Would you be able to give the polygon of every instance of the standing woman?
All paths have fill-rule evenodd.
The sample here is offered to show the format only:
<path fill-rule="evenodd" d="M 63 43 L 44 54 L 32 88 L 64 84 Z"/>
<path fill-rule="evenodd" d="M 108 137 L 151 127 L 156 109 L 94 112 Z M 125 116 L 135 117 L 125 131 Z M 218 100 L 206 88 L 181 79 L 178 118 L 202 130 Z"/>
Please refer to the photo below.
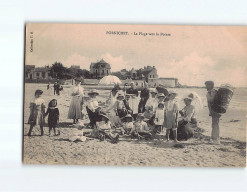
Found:
<path fill-rule="evenodd" d="M 78 123 L 78 119 L 82 118 L 82 110 L 84 94 L 84 90 L 82 86 L 81 85 L 81 78 L 77 77 L 75 79 L 75 86 L 72 87 L 72 89 L 71 94 L 72 98 L 69 109 L 68 115 L 68 119 L 73 119 L 73 120 L 74 125 L 77 121 Z"/>

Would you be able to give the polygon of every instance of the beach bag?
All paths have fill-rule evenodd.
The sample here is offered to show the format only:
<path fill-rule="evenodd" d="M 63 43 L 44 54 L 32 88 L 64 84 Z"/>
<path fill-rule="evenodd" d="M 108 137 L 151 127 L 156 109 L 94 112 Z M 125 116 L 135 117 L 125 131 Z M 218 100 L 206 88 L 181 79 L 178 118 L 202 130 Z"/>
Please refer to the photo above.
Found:
<path fill-rule="evenodd" d="M 218 90 L 215 96 L 212 106 L 212 110 L 217 113 L 224 114 L 222 113 L 226 113 L 227 110 L 230 102 L 232 98 L 233 94 L 233 88 L 229 85 L 222 85 Z"/>

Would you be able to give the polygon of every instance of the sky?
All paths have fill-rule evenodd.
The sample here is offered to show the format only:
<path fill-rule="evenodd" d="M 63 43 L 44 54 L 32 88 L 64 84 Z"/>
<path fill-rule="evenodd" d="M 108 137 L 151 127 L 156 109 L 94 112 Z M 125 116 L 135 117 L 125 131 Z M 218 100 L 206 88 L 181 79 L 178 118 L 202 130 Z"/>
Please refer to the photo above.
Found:
<path fill-rule="evenodd" d="M 118 71 L 124 68 L 129 69 L 134 68 L 138 69 L 148 65 L 156 67 L 159 77 L 173 77 L 178 78 L 179 82 L 184 85 L 203 86 L 206 80 L 213 80 L 217 86 L 228 83 L 236 87 L 247 87 L 247 47 L 247 26 L 188 26 L 184 25 L 180 26 L 176 25 L 129 25 L 123 24 L 119 25 L 113 24 L 68 24 L 30 23 L 26 25 L 26 43 L 25 64 L 39 67 L 47 65 L 51 65 L 55 62 L 61 62 L 64 66 L 79 65 L 83 69 L 89 69 L 91 62 L 96 62 L 103 59 L 111 65 L 112 71 Z M 110 31 L 127 32 L 123 35 L 107 34 Z M 170 34 L 170 36 L 161 36 L 161 33 L 166 34 Z M 154 35 L 148 34 L 153 33 Z"/>

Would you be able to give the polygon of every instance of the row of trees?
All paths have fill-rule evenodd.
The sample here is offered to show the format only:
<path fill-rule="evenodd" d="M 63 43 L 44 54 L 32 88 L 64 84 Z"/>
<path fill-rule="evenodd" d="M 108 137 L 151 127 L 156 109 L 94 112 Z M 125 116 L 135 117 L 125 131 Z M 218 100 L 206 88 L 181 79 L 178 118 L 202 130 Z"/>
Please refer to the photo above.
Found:
<path fill-rule="evenodd" d="M 52 78 L 63 79 L 71 79 L 75 77 L 82 76 L 84 78 L 91 78 L 90 72 L 88 70 L 84 69 L 78 69 L 68 68 L 64 67 L 62 63 L 58 62 L 54 62 L 56 63 L 53 63 L 50 70 L 50 74 Z"/>

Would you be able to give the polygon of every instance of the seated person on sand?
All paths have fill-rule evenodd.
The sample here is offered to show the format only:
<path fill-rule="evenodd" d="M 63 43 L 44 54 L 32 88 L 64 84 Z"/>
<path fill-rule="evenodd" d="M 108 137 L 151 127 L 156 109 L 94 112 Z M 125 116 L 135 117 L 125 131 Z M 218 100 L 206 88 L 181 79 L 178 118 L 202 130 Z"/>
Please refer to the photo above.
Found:
<path fill-rule="evenodd" d="M 142 121 L 144 120 L 144 117 L 143 113 L 140 113 L 137 115 L 137 119 L 135 123 L 134 124 L 133 128 L 130 133 L 131 133 L 132 138 L 136 138 L 140 139 L 143 138 L 148 139 L 152 139 L 152 135 L 149 131 L 149 128 L 146 122 Z"/>
<path fill-rule="evenodd" d="M 193 96 L 188 95 L 188 96 L 184 98 L 184 102 L 186 106 L 180 111 L 178 112 L 181 114 L 182 118 L 183 119 L 178 122 L 177 134 L 177 138 L 179 141 L 183 140 L 187 140 L 192 137 L 193 137 L 195 128 L 197 128 L 197 124 L 195 117 L 195 107 L 192 105 L 191 104 L 193 100 Z M 169 138 L 174 139 L 174 137 L 172 134 Z"/>
<path fill-rule="evenodd" d="M 118 93 L 117 98 L 116 97 L 117 101 L 114 103 L 113 108 L 115 110 L 117 117 L 118 115 L 120 119 L 121 119 L 127 115 L 127 110 L 126 108 L 123 99 L 124 101 L 124 95 L 122 93 Z"/>
<path fill-rule="evenodd" d="M 93 90 L 92 90 L 88 93 L 89 99 L 87 103 L 86 109 L 87 111 L 90 122 L 89 125 L 90 128 L 94 128 L 99 117 L 99 111 L 98 111 L 99 109 L 98 102 L 96 98 L 99 94 L 94 88 Z"/>
<path fill-rule="evenodd" d="M 195 116 L 195 107 L 192 105 L 191 104 L 193 100 L 193 97 L 189 95 L 187 95 L 189 96 L 184 98 L 184 102 L 186 106 L 180 111 L 178 112 L 181 114 L 182 120 L 179 121 L 179 125 L 187 125 L 185 124 L 190 123 L 194 125 L 195 126 L 197 126 L 197 122 Z"/>
<path fill-rule="evenodd" d="M 134 126 L 133 121 L 133 117 L 129 114 L 128 114 L 124 117 L 123 122 L 123 129 L 125 133 L 126 134 L 130 134 L 130 133 Z"/>
<path fill-rule="evenodd" d="M 108 116 L 106 115 L 107 114 L 102 112 L 99 114 L 100 120 L 96 122 L 96 129 L 94 129 L 94 134 L 98 134 L 98 138 L 102 141 L 104 141 L 106 139 L 111 139 L 109 140 L 113 143 L 117 143 L 118 142 L 119 134 L 115 133 L 113 133 L 113 129 L 112 128 L 111 123 Z"/>

